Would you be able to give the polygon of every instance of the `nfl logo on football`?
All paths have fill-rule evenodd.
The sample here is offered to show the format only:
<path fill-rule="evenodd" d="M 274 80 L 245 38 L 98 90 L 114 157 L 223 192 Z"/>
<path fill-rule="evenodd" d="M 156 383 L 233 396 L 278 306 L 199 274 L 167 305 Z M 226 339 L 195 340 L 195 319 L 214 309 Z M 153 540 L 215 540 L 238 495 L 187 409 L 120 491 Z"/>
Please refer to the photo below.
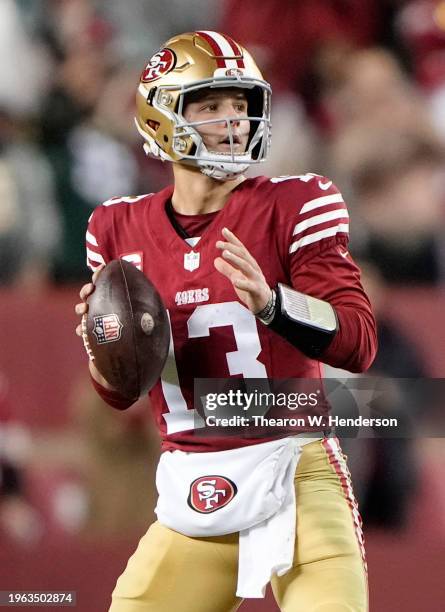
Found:
<path fill-rule="evenodd" d="M 97 339 L 98 344 L 116 341 L 120 339 L 121 335 L 121 331 L 123 326 L 116 314 L 110 314 L 108 315 L 103 315 L 94 317 L 94 325 L 93 332 Z"/>
<path fill-rule="evenodd" d="M 197 253 L 193 251 L 190 252 L 185 254 L 184 257 L 184 268 L 189 271 L 193 271 L 199 267 L 200 263 L 200 253 Z"/>

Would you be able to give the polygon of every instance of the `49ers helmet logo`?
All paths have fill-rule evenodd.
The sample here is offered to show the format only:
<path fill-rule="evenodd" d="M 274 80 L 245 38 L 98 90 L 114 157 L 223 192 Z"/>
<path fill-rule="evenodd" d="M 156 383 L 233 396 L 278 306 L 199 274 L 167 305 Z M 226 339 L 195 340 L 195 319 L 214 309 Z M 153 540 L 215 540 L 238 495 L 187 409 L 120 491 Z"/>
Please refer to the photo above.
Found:
<path fill-rule="evenodd" d="M 165 48 L 152 56 L 141 76 L 141 80 L 144 82 L 151 82 L 170 72 L 174 67 L 176 63 L 176 57 L 173 51 L 167 48 Z"/>
<path fill-rule="evenodd" d="M 194 480 L 191 484 L 188 499 L 188 505 L 194 510 L 200 513 L 210 513 L 220 509 L 228 504 L 234 498 L 237 493 L 237 488 L 234 482 L 223 476 L 210 475 L 204 476 Z"/>

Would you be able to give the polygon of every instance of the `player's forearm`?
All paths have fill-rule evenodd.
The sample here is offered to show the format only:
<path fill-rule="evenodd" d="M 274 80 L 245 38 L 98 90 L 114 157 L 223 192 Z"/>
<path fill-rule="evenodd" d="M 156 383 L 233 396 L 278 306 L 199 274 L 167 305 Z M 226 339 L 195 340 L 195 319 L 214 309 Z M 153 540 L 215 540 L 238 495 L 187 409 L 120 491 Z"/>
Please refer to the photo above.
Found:
<path fill-rule="evenodd" d="M 106 380 L 100 373 L 98 369 L 96 367 L 93 360 L 89 359 L 89 369 L 91 376 L 99 385 L 107 390 L 111 391 L 115 391 L 115 390 Z"/>
<path fill-rule="evenodd" d="M 336 335 L 338 327 L 338 323 L 335 311 L 329 303 L 298 291 L 282 283 L 278 283 L 265 307 L 255 315 L 273 331 L 285 339 L 307 356 L 317 360 Z"/>
<path fill-rule="evenodd" d="M 93 386 L 100 397 L 108 404 L 112 407 L 119 410 L 124 410 L 130 407 L 135 402 L 120 395 L 106 380 L 100 373 L 94 364 L 90 359 L 89 364 L 89 369 Z"/>
<path fill-rule="evenodd" d="M 339 306 L 335 308 L 338 320 L 338 331 L 330 344 L 320 357 L 320 361 L 337 368 L 341 368 L 354 373 L 364 372 L 370 367 L 375 357 L 377 349 L 377 337 L 375 320 L 369 308 L 365 307 L 361 308 L 357 306 Z"/>
<path fill-rule="evenodd" d="M 346 250 L 348 244 L 336 243 L 309 258 L 305 263 L 298 265 L 296 261 L 292 270 L 293 286 L 302 292 L 316 297 L 327 302 L 335 311 L 337 319 L 337 331 L 331 342 L 316 358 L 329 365 L 356 373 L 366 371 L 373 362 L 377 348 L 376 324 L 370 303 L 361 283 L 359 269 Z"/>
<path fill-rule="evenodd" d="M 368 300 L 363 292 L 357 290 L 349 294 L 348 298 L 337 295 L 336 304 L 315 298 L 282 284 L 278 284 L 265 308 L 257 314 L 258 318 L 274 332 L 281 336 L 307 356 L 333 366 L 353 372 L 362 372 L 368 369 L 375 357 L 377 345 L 375 320 Z"/>

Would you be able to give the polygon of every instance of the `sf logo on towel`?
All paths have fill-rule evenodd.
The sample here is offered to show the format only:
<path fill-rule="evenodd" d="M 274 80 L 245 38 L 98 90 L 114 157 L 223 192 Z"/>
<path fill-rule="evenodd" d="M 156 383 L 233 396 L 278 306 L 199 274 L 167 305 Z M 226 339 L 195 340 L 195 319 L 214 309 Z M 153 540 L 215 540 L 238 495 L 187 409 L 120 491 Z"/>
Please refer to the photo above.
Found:
<path fill-rule="evenodd" d="M 190 486 L 190 490 L 187 502 L 192 509 L 200 513 L 211 513 L 225 506 L 234 498 L 237 493 L 237 488 L 234 482 L 223 476 L 210 475 L 198 478 L 193 481 Z"/>

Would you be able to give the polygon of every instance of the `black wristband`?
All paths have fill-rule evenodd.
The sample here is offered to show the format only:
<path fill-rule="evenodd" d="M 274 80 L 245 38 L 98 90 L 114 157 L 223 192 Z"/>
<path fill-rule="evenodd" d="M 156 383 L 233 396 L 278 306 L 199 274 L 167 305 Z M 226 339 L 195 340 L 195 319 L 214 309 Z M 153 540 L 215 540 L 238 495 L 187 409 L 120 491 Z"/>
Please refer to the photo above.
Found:
<path fill-rule="evenodd" d="M 334 309 L 329 303 L 299 292 L 283 284 L 279 283 L 276 289 L 276 300 L 274 317 L 267 327 L 281 336 L 310 358 L 318 358 L 333 340 L 338 330 L 338 320 Z"/>
<path fill-rule="evenodd" d="M 275 314 L 276 302 L 276 292 L 272 289 L 270 298 L 268 302 L 263 309 L 259 312 L 254 315 L 266 325 L 268 325 L 273 318 Z"/>

